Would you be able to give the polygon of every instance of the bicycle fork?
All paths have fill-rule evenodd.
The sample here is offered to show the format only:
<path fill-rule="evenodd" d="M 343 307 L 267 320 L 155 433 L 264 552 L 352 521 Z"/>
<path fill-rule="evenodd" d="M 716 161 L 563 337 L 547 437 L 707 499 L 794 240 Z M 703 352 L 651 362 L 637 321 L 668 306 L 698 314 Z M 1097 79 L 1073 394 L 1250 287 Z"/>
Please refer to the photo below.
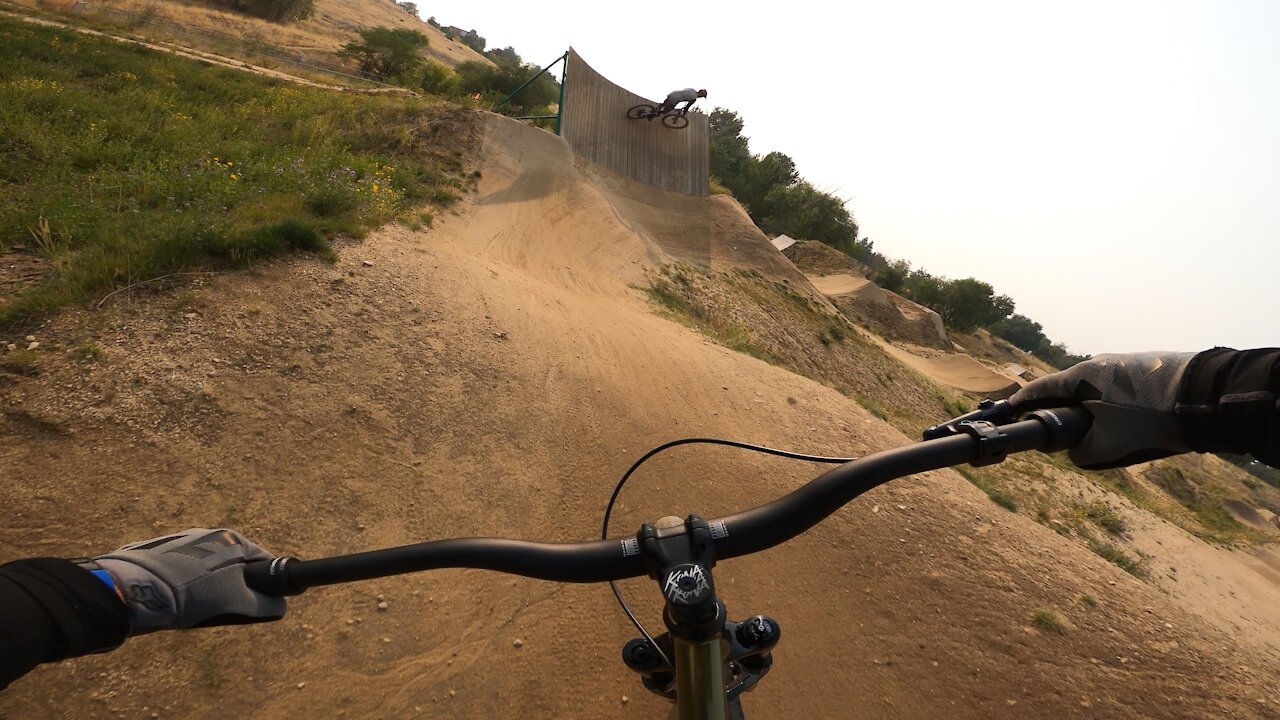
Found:
<path fill-rule="evenodd" d="M 711 569 L 715 562 L 712 539 L 717 531 L 695 514 L 684 521 L 671 517 L 659 521 L 660 528 L 673 531 L 663 535 L 658 528 L 645 523 L 636 537 L 651 577 L 657 579 L 666 599 L 663 617 L 669 631 L 650 641 L 644 637 L 631 640 L 623 648 L 623 661 L 640 675 L 645 688 L 676 703 L 679 720 L 721 720 L 742 718 L 741 695 L 755 687 L 772 666 L 771 651 L 781 637 L 778 622 L 760 614 L 741 622 L 727 621 L 723 603 L 715 595 Z"/>

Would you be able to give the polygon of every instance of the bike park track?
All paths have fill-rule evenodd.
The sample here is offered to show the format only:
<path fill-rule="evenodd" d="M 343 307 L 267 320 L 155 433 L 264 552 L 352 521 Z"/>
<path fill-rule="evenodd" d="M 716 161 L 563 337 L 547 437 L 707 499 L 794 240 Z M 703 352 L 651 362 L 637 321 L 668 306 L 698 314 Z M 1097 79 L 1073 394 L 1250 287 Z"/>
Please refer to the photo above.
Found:
<path fill-rule="evenodd" d="M 180 312 L 164 294 L 57 316 L 41 334 L 97 338 L 107 355 L 90 367 L 51 360 L 40 376 L 0 390 L 2 406 L 0 505 L 10 509 L 0 543 L 6 557 L 36 553 L 72 556 L 187 526 L 226 523 L 276 552 L 311 557 L 452 536 L 487 535 L 566 541 L 593 538 L 615 479 L 641 452 L 684 435 L 720 436 L 810 452 L 859 455 L 911 441 L 853 401 L 822 385 L 719 345 L 658 313 L 642 288 L 662 263 L 676 261 L 716 270 L 749 267 L 826 303 L 729 198 L 677 195 L 621 178 L 576 160 L 560 138 L 499 116 L 475 114 L 479 192 L 426 232 L 392 225 L 342 249 L 336 265 L 298 256 L 200 282 Z M 1024 516 L 1006 513 L 953 471 L 942 470 L 875 490 L 784 547 L 716 566 L 717 587 L 734 619 L 766 612 L 784 628 L 773 671 L 744 702 L 751 717 L 1268 717 L 1276 658 Z M 0 695 L 0 716 L 318 717 L 665 717 L 669 705 L 646 692 L 618 656 L 633 632 L 604 586 L 553 584 L 478 571 L 444 571 L 315 590 L 293 600 L 282 623 L 141 636 L 117 651 L 40 669 Z M 717 516 L 770 500 L 820 472 L 821 468 L 722 449 L 680 448 L 648 464 L 625 489 L 613 525 L 619 535 L 666 514 Z M 658 629 L 659 594 L 647 579 L 622 583 L 639 614 Z M 1057 608 L 1070 625 L 1063 635 L 1033 629 L 1029 617 L 1041 607 Z M 1223 560 L 1216 568 L 1241 593 L 1252 591 Z M 1241 632 L 1265 632 L 1259 619 Z"/>

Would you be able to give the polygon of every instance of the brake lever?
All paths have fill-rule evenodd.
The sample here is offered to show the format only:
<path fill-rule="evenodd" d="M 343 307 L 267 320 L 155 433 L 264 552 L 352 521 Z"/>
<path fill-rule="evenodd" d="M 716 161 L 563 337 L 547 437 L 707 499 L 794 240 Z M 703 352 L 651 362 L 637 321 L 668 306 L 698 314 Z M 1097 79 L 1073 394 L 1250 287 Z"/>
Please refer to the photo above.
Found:
<path fill-rule="evenodd" d="M 927 428 L 923 433 L 923 440 L 931 440 L 959 435 L 972 434 L 959 426 L 966 423 L 988 422 L 995 426 L 1011 423 L 1017 421 L 1017 415 L 1011 403 L 1007 400 L 999 400 L 983 399 L 975 410 L 942 423 Z"/>

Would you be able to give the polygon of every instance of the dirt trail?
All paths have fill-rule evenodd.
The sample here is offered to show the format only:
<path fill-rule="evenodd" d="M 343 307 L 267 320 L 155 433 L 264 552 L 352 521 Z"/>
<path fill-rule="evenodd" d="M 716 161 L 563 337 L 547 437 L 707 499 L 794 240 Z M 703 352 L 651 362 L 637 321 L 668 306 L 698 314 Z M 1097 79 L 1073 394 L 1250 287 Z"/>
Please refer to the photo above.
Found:
<path fill-rule="evenodd" d="M 42 329 L 42 374 L 1 387 L 1 556 L 83 554 L 180 526 L 229 524 L 274 550 L 309 557 L 457 535 L 496 535 L 567 541 L 592 537 L 615 477 L 643 450 L 680 435 L 718 435 L 814 452 L 864 454 L 908 439 L 833 390 L 720 346 L 654 313 L 638 289 L 654 259 L 689 253 L 689 241 L 638 209 L 646 192 L 579 169 L 557 137 L 487 115 L 480 191 L 471 204 L 427 233 L 391 226 L 344 250 L 334 267 L 299 257 L 212 279 L 181 296 L 161 295 L 113 305 L 96 314 L 65 312 Z M 762 555 L 722 563 L 715 572 L 731 616 L 771 613 L 785 629 L 773 672 L 746 701 L 757 717 L 1276 717 L 1272 683 L 1280 664 L 1184 611 L 1175 600 L 1023 517 L 1006 513 L 949 470 L 907 480 L 869 494 L 796 541 Z M 290 616 L 278 624 L 142 636 L 114 653 L 40 669 L 0 696 L 0 717 L 334 717 L 662 717 L 668 705 L 644 692 L 617 657 L 631 633 L 605 587 L 548 584 L 475 571 L 450 571 L 313 591 L 291 601 Z M 711 517 L 761 503 L 813 476 L 815 468 L 728 451 L 683 449 L 657 459 L 627 487 L 615 525 L 620 535 L 647 518 L 695 511 Z M 703 199 L 714 211 L 707 247 L 754 247 L 754 237 L 723 202 Z M 657 624 L 656 592 L 639 580 L 623 584 L 642 615 Z M 1036 610 L 1053 610 L 1066 624 L 1064 635 L 1031 627 Z M 101 360 L 76 359 L 72 349 L 88 339 L 107 349 Z"/>

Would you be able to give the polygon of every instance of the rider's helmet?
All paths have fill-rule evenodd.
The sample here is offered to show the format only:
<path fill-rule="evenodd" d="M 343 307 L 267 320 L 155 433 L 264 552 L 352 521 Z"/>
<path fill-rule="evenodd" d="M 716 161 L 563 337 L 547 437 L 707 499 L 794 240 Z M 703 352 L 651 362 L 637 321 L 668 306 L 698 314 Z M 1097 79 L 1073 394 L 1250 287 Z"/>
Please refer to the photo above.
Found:
<path fill-rule="evenodd" d="M 697 93 L 698 97 L 703 98 L 707 97 L 707 90 L 703 89 L 699 89 Z"/>

